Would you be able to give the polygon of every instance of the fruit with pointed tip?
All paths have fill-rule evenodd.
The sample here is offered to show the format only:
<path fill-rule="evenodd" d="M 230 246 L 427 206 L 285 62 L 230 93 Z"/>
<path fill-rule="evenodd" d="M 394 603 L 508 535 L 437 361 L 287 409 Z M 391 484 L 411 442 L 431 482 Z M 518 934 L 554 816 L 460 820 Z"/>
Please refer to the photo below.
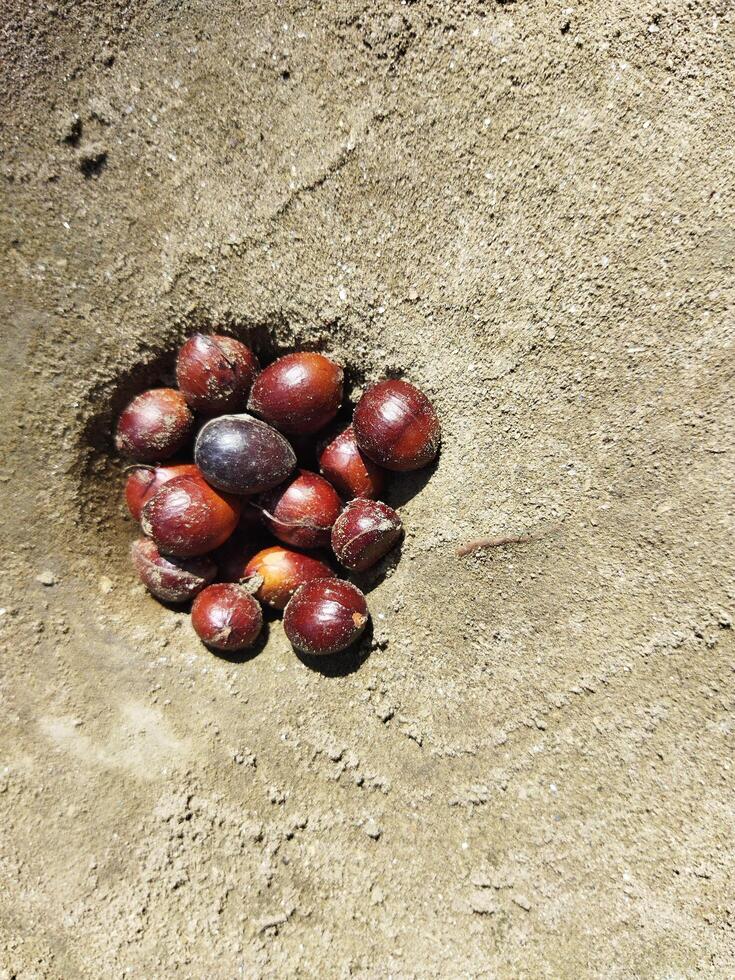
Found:
<path fill-rule="evenodd" d="M 194 451 L 195 461 L 210 484 L 226 492 L 245 495 L 256 494 L 282 483 L 295 468 L 296 458 L 293 449 L 281 433 L 263 421 L 247 414 L 219 416 L 204 424 L 197 437 Z"/>

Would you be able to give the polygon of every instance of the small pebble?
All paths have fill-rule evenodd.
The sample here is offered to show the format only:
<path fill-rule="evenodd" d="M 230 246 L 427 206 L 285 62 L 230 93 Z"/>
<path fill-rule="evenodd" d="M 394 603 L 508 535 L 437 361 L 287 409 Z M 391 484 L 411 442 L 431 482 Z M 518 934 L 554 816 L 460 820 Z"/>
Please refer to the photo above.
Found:
<path fill-rule="evenodd" d="M 384 704 L 375 709 L 378 717 L 384 724 L 394 717 L 395 711 L 391 705 Z"/>
<path fill-rule="evenodd" d="M 73 145 L 77 143 L 81 135 L 82 127 L 80 116 L 74 112 L 70 112 L 63 117 L 58 128 L 58 136 L 59 142 L 61 142 Z"/>
<path fill-rule="evenodd" d="M 372 889 L 370 895 L 370 900 L 373 905 L 379 905 L 383 903 L 385 896 L 383 891 L 379 885 L 374 885 Z"/>
<path fill-rule="evenodd" d="M 368 836 L 375 840 L 379 839 L 382 833 L 382 830 L 373 818 L 368 818 L 363 825 L 363 829 Z"/>
<path fill-rule="evenodd" d="M 36 581 L 41 584 L 47 587 L 53 586 L 57 580 L 54 574 L 49 570 L 45 570 L 36 576 Z"/>

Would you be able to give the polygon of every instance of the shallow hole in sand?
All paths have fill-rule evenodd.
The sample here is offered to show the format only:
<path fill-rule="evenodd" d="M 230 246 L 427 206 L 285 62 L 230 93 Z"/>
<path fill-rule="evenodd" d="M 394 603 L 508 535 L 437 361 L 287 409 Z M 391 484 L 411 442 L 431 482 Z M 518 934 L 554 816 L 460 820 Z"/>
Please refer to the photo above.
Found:
<path fill-rule="evenodd" d="M 186 338 L 195 332 L 228 334 L 249 345 L 264 366 L 284 354 L 297 350 L 318 350 L 340 362 L 345 369 L 345 400 L 337 417 L 314 442 L 348 425 L 354 408 L 354 400 L 349 394 L 359 391 L 374 366 L 365 362 L 363 338 L 355 337 L 357 353 L 350 359 L 349 342 L 339 323 L 312 325 L 293 324 L 279 313 L 262 322 L 255 322 L 245 317 L 227 316 L 213 323 L 200 315 L 191 317 L 181 328 L 163 328 L 161 340 L 150 342 L 133 363 L 122 363 L 115 377 L 91 386 L 81 410 L 86 418 L 80 437 L 79 524 L 95 554 L 106 555 L 105 562 L 126 563 L 129 545 L 138 528 L 129 516 L 123 500 L 125 469 L 134 462 L 119 455 L 114 446 L 115 425 L 120 412 L 134 396 L 151 387 L 176 387 L 175 366 L 177 351 Z M 399 474 L 391 482 L 385 501 L 399 507 L 423 487 L 433 471 L 432 466 L 415 473 Z M 318 469 L 315 451 L 313 457 L 300 459 L 299 465 L 314 470 Z M 193 452 L 193 438 L 191 444 L 176 458 L 189 459 Z M 382 376 L 397 377 L 404 372 L 382 368 Z M 201 425 L 207 420 L 197 418 Z"/>

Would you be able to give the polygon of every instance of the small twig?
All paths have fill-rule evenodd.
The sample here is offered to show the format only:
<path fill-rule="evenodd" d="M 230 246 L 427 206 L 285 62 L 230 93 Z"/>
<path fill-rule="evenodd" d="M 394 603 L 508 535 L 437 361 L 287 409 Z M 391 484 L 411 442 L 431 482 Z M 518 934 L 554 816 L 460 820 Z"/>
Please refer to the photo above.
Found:
<path fill-rule="evenodd" d="M 479 550 L 493 548 L 511 544 L 520 544 L 533 542 L 534 538 L 529 535 L 504 535 L 495 537 L 485 537 L 472 540 L 458 547 L 456 552 L 458 556 L 465 556 L 473 553 Z"/>

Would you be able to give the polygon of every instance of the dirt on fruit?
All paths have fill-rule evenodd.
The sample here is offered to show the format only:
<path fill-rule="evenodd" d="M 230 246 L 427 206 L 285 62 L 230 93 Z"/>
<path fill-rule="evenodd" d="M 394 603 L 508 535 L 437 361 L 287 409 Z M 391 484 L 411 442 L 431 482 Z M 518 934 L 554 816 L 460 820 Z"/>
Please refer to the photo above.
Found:
<path fill-rule="evenodd" d="M 735 9 L 729 2 L 610 1 L 572 6 L 529 0 L 254 2 L 63 0 L 31 4 L 9 0 L 2 6 L 0 176 L 2 573 L 0 591 L 0 978 L 465 977 L 732 977 L 735 973 L 732 563 Z M 334 665 L 295 655 L 275 614 L 250 657 L 214 656 L 198 642 L 186 611 L 160 606 L 135 579 L 127 554 L 136 529 L 123 504 L 124 464 L 112 447 L 115 418 L 133 395 L 151 385 L 173 385 L 175 349 L 196 330 L 232 335 L 251 345 L 263 362 L 292 349 L 320 350 L 344 364 L 349 400 L 380 378 L 405 377 L 430 395 L 442 421 L 442 452 L 435 467 L 392 477 L 386 496 L 407 529 L 401 551 L 358 579 L 373 618 L 357 648 Z M 505 538 L 509 543 L 458 557 L 466 541 Z"/>

